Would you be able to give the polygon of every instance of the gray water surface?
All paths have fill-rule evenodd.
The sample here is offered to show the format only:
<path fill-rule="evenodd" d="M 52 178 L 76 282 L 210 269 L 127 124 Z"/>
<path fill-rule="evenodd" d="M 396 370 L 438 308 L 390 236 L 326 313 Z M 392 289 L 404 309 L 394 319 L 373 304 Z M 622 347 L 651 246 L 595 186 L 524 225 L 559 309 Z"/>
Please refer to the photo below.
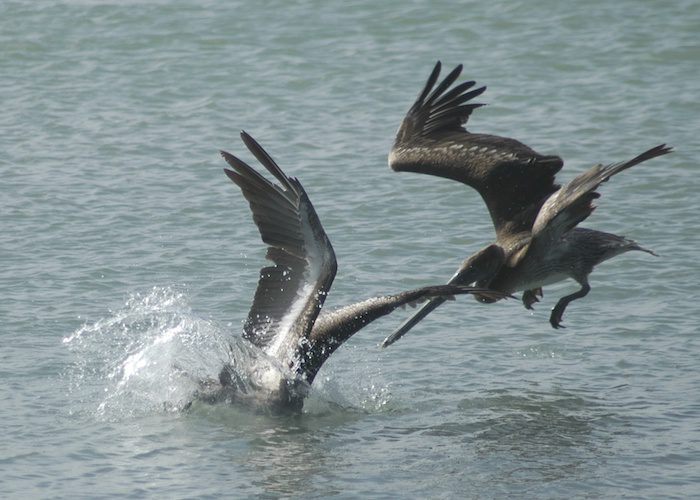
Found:
<path fill-rule="evenodd" d="M 700 488 L 700 344 L 698 337 L 698 132 L 700 128 L 700 4 L 694 1 L 534 2 L 329 2 L 12 1 L 0 3 L 0 205 L 2 212 L 0 283 L 0 497 L 149 497 L 524 498 L 691 498 Z M 447 280 L 462 259 L 493 239 L 493 229 L 477 193 L 449 180 L 391 172 L 385 161 L 396 130 L 438 58 L 448 67 L 464 62 L 464 77 L 489 86 L 469 124 L 470 130 L 514 137 L 545 154 L 559 154 L 567 161 L 559 178 L 565 181 L 594 164 L 625 160 L 661 142 L 673 145 L 677 152 L 627 171 L 603 186 L 599 208 L 584 225 L 628 236 L 661 255 L 630 253 L 602 264 L 591 277 L 592 293 L 568 307 L 563 330 L 551 330 L 547 318 L 558 297 L 577 289 L 572 281 L 549 287 L 533 314 L 514 299 L 487 306 L 464 297 L 441 308 L 394 347 L 382 351 L 377 344 L 409 314 L 401 311 L 364 329 L 337 352 L 320 373 L 302 416 L 281 418 L 256 415 L 237 408 L 196 405 L 187 413 L 178 410 L 194 389 L 183 371 L 204 377 L 218 370 L 222 345 L 241 331 L 264 259 L 264 247 L 240 191 L 224 177 L 218 149 L 226 149 L 255 163 L 238 138 L 240 128 L 249 131 L 306 189 L 334 245 L 340 266 L 328 306 Z"/>

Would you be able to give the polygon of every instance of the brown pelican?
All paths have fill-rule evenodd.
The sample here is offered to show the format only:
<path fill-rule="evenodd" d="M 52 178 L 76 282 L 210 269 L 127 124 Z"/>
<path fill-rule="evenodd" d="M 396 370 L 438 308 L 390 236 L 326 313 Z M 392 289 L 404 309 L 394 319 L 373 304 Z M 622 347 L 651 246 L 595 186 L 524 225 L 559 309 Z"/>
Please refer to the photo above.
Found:
<path fill-rule="evenodd" d="M 273 183 L 240 159 L 226 152 L 220 153 L 233 170 L 225 169 L 226 175 L 238 186 L 249 203 L 256 224 L 263 240 L 268 246 L 266 257 L 274 264 L 262 268 L 253 303 L 243 328 L 243 337 L 261 352 L 255 364 L 242 373 L 232 365 L 224 366 L 217 380 L 203 381 L 198 398 L 207 401 L 247 402 L 274 412 L 300 412 L 309 386 L 323 364 L 340 345 L 366 325 L 402 306 L 435 297 L 446 299 L 458 294 L 478 293 L 492 300 L 503 298 L 504 294 L 485 289 L 453 285 L 430 286 L 400 293 L 372 298 L 327 312 L 321 310 L 336 273 L 336 258 L 333 248 L 303 187 L 297 179 L 286 175 L 262 147 L 248 134 L 241 132 L 242 140 L 250 151 L 279 183 Z"/>
<path fill-rule="evenodd" d="M 571 277 L 581 285 L 580 290 L 559 300 L 549 317 L 553 328 L 563 327 L 561 321 L 565 308 L 572 301 L 589 293 L 588 276 L 596 265 L 625 251 L 638 250 L 652 253 L 631 240 L 612 234 L 575 227 L 592 213 L 598 186 L 620 171 L 671 151 L 666 145 L 657 146 L 626 162 L 606 166 L 596 165 L 561 188 L 555 181 L 555 174 L 564 166 L 560 157 L 540 154 L 514 139 L 468 132 L 464 126 L 473 110 L 482 105 L 470 101 L 484 92 L 485 86 L 471 90 L 475 82 L 467 81 L 450 88 L 461 73 L 462 65 L 457 66 L 436 86 L 441 67 L 439 60 L 421 93 L 402 122 L 389 157 L 389 165 L 393 170 L 423 173 L 456 180 L 477 189 L 489 211 L 496 231 L 496 241 L 465 260 L 448 284 L 475 284 L 506 293 L 524 291 L 522 301 L 529 310 L 542 294 L 542 286 Z M 427 303 L 382 343 L 383 347 L 393 343 L 444 301 L 438 297 Z M 485 303 L 493 300 L 476 296 Z"/>

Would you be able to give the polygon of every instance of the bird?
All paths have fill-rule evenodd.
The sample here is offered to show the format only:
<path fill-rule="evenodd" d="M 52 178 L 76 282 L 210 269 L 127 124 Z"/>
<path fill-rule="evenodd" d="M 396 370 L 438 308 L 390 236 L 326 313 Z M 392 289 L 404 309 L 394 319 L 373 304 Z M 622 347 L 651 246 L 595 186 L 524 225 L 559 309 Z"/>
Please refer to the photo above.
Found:
<path fill-rule="evenodd" d="M 564 165 L 560 156 L 541 154 L 515 139 L 485 134 L 471 133 L 464 127 L 473 111 L 484 104 L 471 101 L 485 91 L 485 86 L 475 88 L 475 81 L 466 81 L 453 86 L 464 68 L 460 63 L 438 84 L 442 64 L 438 61 L 421 92 L 400 125 L 387 161 L 393 170 L 428 174 L 455 180 L 474 188 L 481 196 L 490 214 L 495 230 L 495 241 L 467 258 L 447 283 L 452 284 L 471 284 L 508 293 L 523 291 L 522 302 L 529 310 L 543 295 L 542 287 L 571 277 L 582 286 L 578 291 L 559 300 L 549 316 L 552 328 L 562 328 L 563 313 L 570 302 L 587 295 L 590 290 L 588 276 L 597 264 L 627 251 L 637 250 L 656 255 L 632 240 L 609 233 L 576 227 L 594 211 L 593 200 L 601 196 L 595 189 L 619 172 L 645 161 L 669 153 L 673 149 L 663 144 L 655 147 L 626 162 L 593 166 L 562 187 L 556 181 L 556 175 Z M 390 346 L 444 301 L 438 296 L 427 303 L 382 342 L 383 347 Z M 489 303 L 492 299 L 475 294 L 477 300 Z"/>
<path fill-rule="evenodd" d="M 262 268 L 252 305 L 243 326 L 242 339 L 259 352 L 259 363 L 241 373 L 241 367 L 228 363 L 222 368 L 217 379 L 203 380 L 195 398 L 207 402 L 246 403 L 269 413 L 295 413 L 300 411 L 311 384 L 324 362 L 352 335 L 373 321 L 401 307 L 436 297 L 448 299 L 460 294 L 478 293 L 497 301 L 505 295 L 482 288 L 457 285 L 436 285 L 367 299 L 332 310 L 321 310 L 337 272 L 337 261 L 333 247 L 307 194 L 298 179 L 286 175 L 269 154 L 247 132 L 241 131 L 241 138 L 246 147 L 277 182 L 273 182 L 239 158 L 223 150 L 221 154 L 230 167 L 223 171 L 241 190 L 251 209 L 254 221 L 267 248 L 266 258 L 273 264 Z"/>

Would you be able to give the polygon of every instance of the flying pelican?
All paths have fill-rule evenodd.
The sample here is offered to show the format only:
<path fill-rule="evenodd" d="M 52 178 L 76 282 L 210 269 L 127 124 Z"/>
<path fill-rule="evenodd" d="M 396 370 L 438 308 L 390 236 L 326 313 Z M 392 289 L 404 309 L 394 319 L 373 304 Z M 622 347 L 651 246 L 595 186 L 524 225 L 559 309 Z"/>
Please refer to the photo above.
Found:
<path fill-rule="evenodd" d="M 638 250 L 654 254 L 633 241 L 617 235 L 575 227 L 592 213 L 594 199 L 600 196 L 595 190 L 612 176 L 636 164 L 670 152 L 671 148 L 661 145 L 647 151 L 627 162 L 605 166 L 597 164 L 562 187 L 555 183 L 555 175 L 564 165 L 560 157 L 540 154 L 515 139 L 468 132 L 464 127 L 473 110 L 483 105 L 470 101 L 483 93 L 486 87 L 473 88 L 476 82 L 467 81 L 450 88 L 462 71 L 462 65 L 457 66 L 435 88 L 442 66 L 438 61 L 419 96 L 402 122 L 388 159 L 392 170 L 430 174 L 459 181 L 477 190 L 487 206 L 495 228 L 496 241 L 466 259 L 448 283 L 453 284 L 472 284 L 508 293 L 523 291 L 522 302 L 529 310 L 542 294 L 542 287 L 571 277 L 581 285 L 580 290 L 559 300 L 550 315 L 550 325 L 559 329 L 564 311 L 571 301 L 585 296 L 590 290 L 588 277 L 595 265 L 627 251 Z M 438 297 L 431 300 L 383 341 L 384 348 L 396 341 L 445 300 Z M 485 303 L 493 300 L 475 295 Z"/>
<path fill-rule="evenodd" d="M 485 289 L 454 285 L 438 285 L 372 298 L 327 312 L 321 310 L 336 273 L 337 265 L 334 250 L 304 189 L 297 179 L 286 175 L 262 147 L 247 133 L 241 131 L 241 138 L 249 150 L 279 183 L 273 183 L 247 164 L 230 153 L 222 151 L 222 156 L 233 170 L 224 169 L 225 173 L 241 190 L 248 202 L 264 243 L 268 245 L 266 256 L 274 265 L 262 268 L 253 303 L 243 327 L 243 337 L 261 352 L 258 366 L 253 366 L 243 375 L 231 365 L 224 366 L 217 379 L 202 382 L 198 399 L 210 402 L 246 402 L 275 413 L 297 412 L 301 410 L 310 385 L 323 364 L 340 345 L 366 325 L 402 306 L 436 297 L 447 299 L 459 294 L 478 293 L 493 300 L 502 299 L 504 294 Z"/>

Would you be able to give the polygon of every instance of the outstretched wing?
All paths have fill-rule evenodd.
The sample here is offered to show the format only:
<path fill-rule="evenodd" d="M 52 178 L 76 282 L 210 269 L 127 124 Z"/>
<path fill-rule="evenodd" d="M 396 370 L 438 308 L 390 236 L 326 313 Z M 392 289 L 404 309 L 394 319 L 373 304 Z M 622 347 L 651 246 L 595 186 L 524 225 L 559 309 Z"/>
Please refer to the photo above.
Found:
<path fill-rule="evenodd" d="M 263 241 L 268 245 L 267 258 L 274 262 L 274 266 L 262 267 L 260 277 L 252 306 L 244 326 L 244 337 L 287 366 L 294 362 L 301 340 L 308 336 L 336 273 L 336 260 L 332 246 L 304 189 L 296 178 L 288 177 L 260 145 L 248 134 L 241 132 L 241 136 L 247 147 L 257 159 L 277 180 L 279 184 L 272 183 L 240 159 L 226 152 L 220 153 L 234 170 L 224 169 L 227 176 L 241 188 L 243 194 L 248 201 Z"/>
<path fill-rule="evenodd" d="M 475 81 L 467 81 L 450 88 L 456 81 L 462 70 L 462 65 L 457 66 L 438 84 L 442 64 L 438 61 L 423 89 L 401 124 L 389 157 L 389 165 L 393 170 L 423 173 L 453 179 L 475 188 L 483 198 L 490 212 L 497 234 L 510 234 L 530 229 L 539 208 L 546 197 L 558 188 L 554 181 L 555 174 L 563 167 L 563 161 L 557 156 L 541 155 L 519 141 L 509 138 L 490 135 L 469 133 L 465 126 L 472 112 L 483 104 L 470 102 L 476 97 L 482 94 L 487 87 L 474 88 Z"/>
<path fill-rule="evenodd" d="M 408 112 L 402 123 L 397 136 L 397 142 L 408 142 L 415 136 L 431 137 L 440 134 L 446 134 L 466 131 L 463 126 L 467 121 L 473 110 L 485 104 L 469 102 L 474 98 L 479 96 L 486 90 L 485 86 L 471 90 L 475 85 L 476 81 L 465 81 L 448 90 L 457 79 L 463 68 L 461 64 L 456 67 L 435 87 L 441 71 L 441 62 L 438 61 L 420 94 Z"/>
<path fill-rule="evenodd" d="M 673 149 L 663 144 L 646 151 L 629 161 L 605 166 L 599 164 L 576 177 L 551 196 L 543 205 L 535 221 L 533 228 L 531 246 L 538 246 L 549 245 L 558 240 L 566 233 L 588 217 L 594 210 L 593 200 L 601 196 L 595 190 L 614 175 L 633 166 L 653 158 L 667 154 Z"/>
<path fill-rule="evenodd" d="M 407 305 L 414 306 L 418 303 L 433 299 L 448 300 L 462 294 L 478 294 L 493 300 L 503 299 L 509 295 L 503 293 L 483 288 L 446 284 L 448 285 L 428 286 L 391 295 L 375 297 L 330 311 L 324 311 L 318 318 L 309 338 L 311 346 L 306 362 L 305 371 L 309 382 L 328 357 L 344 342 L 355 333 L 377 319 L 389 314 L 398 308 Z"/>

